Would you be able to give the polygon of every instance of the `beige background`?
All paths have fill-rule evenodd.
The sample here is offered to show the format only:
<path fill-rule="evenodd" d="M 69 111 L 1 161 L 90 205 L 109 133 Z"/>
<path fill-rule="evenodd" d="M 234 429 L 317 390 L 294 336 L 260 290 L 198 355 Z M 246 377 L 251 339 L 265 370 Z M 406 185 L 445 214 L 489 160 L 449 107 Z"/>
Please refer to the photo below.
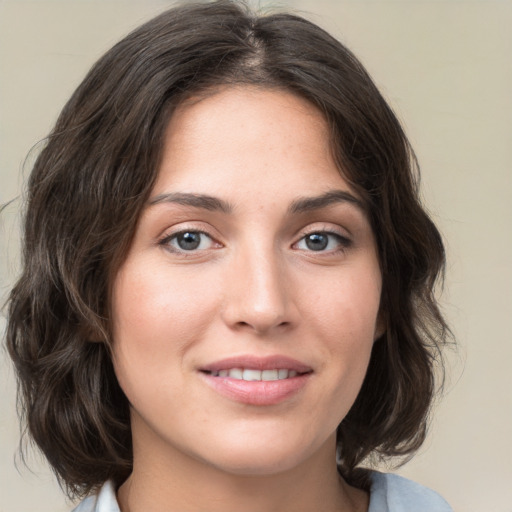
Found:
<path fill-rule="evenodd" d="M 447 240 L 448 274 L 442 304 L 458 338 L 459 351 L 449 354 L 450 368 L 446 396 L 437 409 L 428 441 L 415 459 L 399 472 L 441 492 L 458 511 L 512 512 L 512 370 L 512 342 L 509 324 L 512 314 L 512 38 L 512 2 L 502 1 L 365 1 L 307 0 L 282 3 L 311 13 L 309 17 L 337 35 L 362 59 L 405 125 L 422 164 L 424 197 Z M 164 1 L 0 0 L 0 204 L 19 196 L 31 164 L 22 170 L 23 161 L 30 148 L 47 133 L 64 103 L 92 63 L 123 34 L 170 4 Z M 15 386 L 10 366 L 0 354 L 0 512 L 63 512 L 69 509 L 49 470 L 32 456 L 32 473 L 21 465 L 18 473 L 13 464 L 19 434 L 14 407 Z M 17 216 L 20 200 L 10 205 L 0 219 L 0 294 L 3 298 L 17 271 Z"/>

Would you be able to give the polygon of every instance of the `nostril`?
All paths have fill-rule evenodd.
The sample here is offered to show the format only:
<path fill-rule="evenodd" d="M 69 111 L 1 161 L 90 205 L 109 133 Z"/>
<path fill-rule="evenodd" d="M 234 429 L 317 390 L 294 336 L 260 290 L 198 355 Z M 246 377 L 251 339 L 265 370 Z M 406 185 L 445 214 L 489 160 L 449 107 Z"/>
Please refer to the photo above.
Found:
<path fill-rule="evenodd" d="M 269 321 L 268 322 L 262 321 L 248 322 L 250 321 L 239 321 L 234 324 L 235 329 L 245 330 L 247 329 L 258 333 L 263 334 L 271 330 L 283 330 L 288 328 L 292 323 L 288 321 L 275 322 Z"/>

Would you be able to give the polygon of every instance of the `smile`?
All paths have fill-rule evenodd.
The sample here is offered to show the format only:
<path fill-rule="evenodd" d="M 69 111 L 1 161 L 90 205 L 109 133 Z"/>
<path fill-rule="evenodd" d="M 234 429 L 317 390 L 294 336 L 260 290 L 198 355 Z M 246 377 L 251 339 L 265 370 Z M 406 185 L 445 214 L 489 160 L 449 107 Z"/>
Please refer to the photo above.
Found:
<path fill-rule="evenodd" d="M 274 381 L 292 378 L 297 376 L 298 372 L 294 370 L 284 369 L 272 369 L 262 370 L 245 368 L 233 368 L 229 369 L 225 369 L 217 371 L 213 371 L 209 374 L 215 377 L 225 377 L 237 380 L 252 381 Z"/>
<path fill-rule="evenodd" d="M 308 383 L 313 373 L 313 368 L 301 362 L 286 356 L 277 355 L 264 357 L 260 357 L 252 355 L 243 355 L 225 359 L 200 367 L 200 373 L 205 383 L 217 393 L 231 401 L 254 406 L 268 406 L 286 402 L 299 393 Z"/>

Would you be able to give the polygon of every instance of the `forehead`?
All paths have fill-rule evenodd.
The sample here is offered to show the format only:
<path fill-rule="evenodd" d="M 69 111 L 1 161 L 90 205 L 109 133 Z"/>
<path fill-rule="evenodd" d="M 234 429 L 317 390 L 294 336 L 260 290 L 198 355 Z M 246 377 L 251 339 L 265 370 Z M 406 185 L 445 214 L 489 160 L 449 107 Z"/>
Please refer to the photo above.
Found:
<path fill-rule="evenodd" d="M 351 189 L 342 176 L 332 155 L 330 133 L 326 120 L 318 109 L 308 101 L 290 92 L 277 89 L 264 89 L 251 86 L 239 86 L 221 90 L 205 97 L 195 98 L 180 105 L 174 113 L 167 127 L 160 170 L 152 196 L 173 191 L 202 193 L 221 196 L 236 191 L 257 197 L 269 193 L 269 185 L 276 191 L 289 191 L 291 195 L 314 195 L 332 188 Z"/>

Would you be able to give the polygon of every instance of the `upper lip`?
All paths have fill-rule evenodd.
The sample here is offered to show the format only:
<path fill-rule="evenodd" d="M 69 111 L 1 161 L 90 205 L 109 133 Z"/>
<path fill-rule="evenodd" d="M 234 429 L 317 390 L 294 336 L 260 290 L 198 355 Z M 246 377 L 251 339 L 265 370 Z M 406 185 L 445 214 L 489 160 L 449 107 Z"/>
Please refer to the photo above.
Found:
<path fill-rule="evenodd" d="M 259 370 L 282 369 L 294 370 L 298 373 L 305 373 L 313 371 L 311 367 L 292 358 L 282 355 L 277 355 L 262 357 L 250 355 L 244 355 L 227 358 L 207 364 L 201 367 L 200 370 L 206 372 L 217 372 L 221 370 L 225 370 L 235 368 L 252 369 Z"/>

